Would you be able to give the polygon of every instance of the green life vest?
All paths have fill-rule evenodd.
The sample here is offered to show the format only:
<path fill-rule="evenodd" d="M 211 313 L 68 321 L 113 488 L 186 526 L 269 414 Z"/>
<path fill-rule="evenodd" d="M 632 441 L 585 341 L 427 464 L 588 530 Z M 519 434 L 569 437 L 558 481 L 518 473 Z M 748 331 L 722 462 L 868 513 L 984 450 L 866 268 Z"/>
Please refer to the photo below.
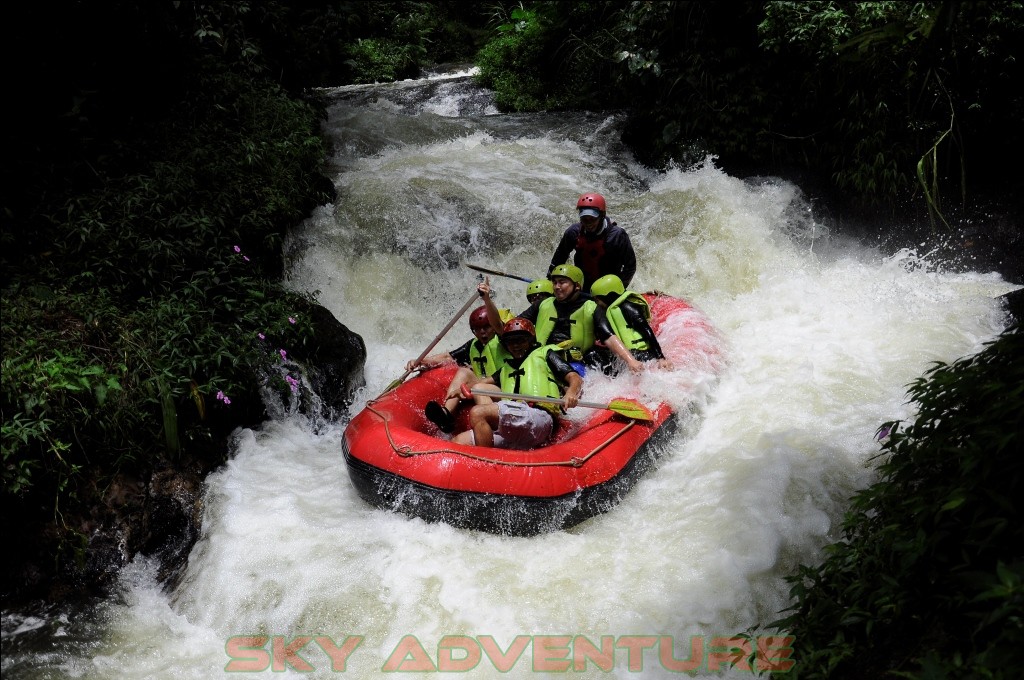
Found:
<path fill-rule="evenodd" d="M 628 301 L 641 307 L 645 320 L 649 321 L 651 317 L 649 304 L 643 296 L 632 291 L 627 290 L 606 308 L 606 316 L 611 327 L 615 334 L 623 343 L 627 349 L 641 351 L 650 349 L 647 342 L 643 338 L 640 333 L 628 325 L 619 306 L 624 302 Z"/>
<path fill-rule="evenodd" d="M 504 363 L 511 356 L 499 340 L 500 336 L 496 335 L 481 348 L 479 341 L 475 340 L 471 343 L 469 352 L 470 364 L 475 374 L 480 377 L 487 377 L 494 374 Z"/>
<path fill-rule="evenodd" d="M 562 385 L 556 378 L 547 361 L 548 350 L 559 350 L 558 345 L 545 345 L 533 350 L 523 361 L 517 369 L 506 363 L 500 368 L 499 385 L 502 392 L 557 398 L 561 398 L 563 393 Z M 558 404 L 538 403 L 535 405 L 557 415 L 561 410 Z"/>
<path fill-rule="evenodd" d="M 583 351 L 590 349 L 595 343 L 595 336 L 593 315 L 597 305 L 593 300 L 588 300 L 569 316 L 572 345 Z M 537 312 L 536 335 L 537 341 L 543 344 L 547 342 L 554 328 L 557 317 L 554 298 L 547 298 L 541 302 Z"/>

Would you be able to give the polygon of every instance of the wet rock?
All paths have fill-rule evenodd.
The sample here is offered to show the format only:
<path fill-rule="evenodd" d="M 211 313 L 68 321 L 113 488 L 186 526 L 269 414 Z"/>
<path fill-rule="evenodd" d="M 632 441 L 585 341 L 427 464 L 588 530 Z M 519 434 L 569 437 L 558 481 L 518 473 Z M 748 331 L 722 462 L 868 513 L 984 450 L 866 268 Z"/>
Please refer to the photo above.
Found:
<path fill-rule="evenodd" d="M 336 419 L 347 412 L 354 391 L 365 384 L 363 370 L 366 358 L 366 348 L 363 339 L 340 322 L 324 307 L 311 304 L 307 310 L 315 330 L 313 340 L 293 351 L 293 357 L 303 362 L 312 389 L 318 396 L 324 410 L 320 415 L 329 419 Z"/>
<path fill-rule="evenodd" d="M 186 564 L 188 555 L 201 533 L 204 475 L 197 470 L 184 470 L 165 468 L 152 475 L 148 488 L 147 502 L 143 518 L 144 533 L 141 537 L 139 552 L 157 558 L 159 565 L 158 579 L 165 583 L 175 580 Z"/>
<path fill-rule="evenodd" d="M 1016 323 L 1024 325 L 1024 288 L 1020 288 L 1002 296 L 1008 311 L 1014 319 Z"/>

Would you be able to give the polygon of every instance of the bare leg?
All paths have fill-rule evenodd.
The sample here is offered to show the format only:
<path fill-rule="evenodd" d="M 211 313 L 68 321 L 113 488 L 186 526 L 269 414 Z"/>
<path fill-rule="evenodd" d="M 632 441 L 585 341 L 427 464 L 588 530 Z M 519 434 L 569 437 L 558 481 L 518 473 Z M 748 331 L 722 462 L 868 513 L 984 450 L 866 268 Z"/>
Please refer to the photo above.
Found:
<path fill-rule="evenodd" d="M 472 408 L 470 412 L 470 427 L 472 428 L 477 446 L 493 446 L 494 441 L 493 434 L 498 427 L 499 421 L 498 404 L 487 404 L 485 405 L 477 405 Z"/>
<path fill-rule="evenodd" d="M 462 432 L 454 436 L 451 441 L 456 444 L 469 445 L 475 445 L 473 430 L 468 431 Z"/>
<path fill-rule="evenodd" d="M 461 391 L 461 386 L 476 377 L 471 368 L 463 366 L 459 368 L 452 380 L 447 391 L 444 405 L 452 414 L 457 409 L 462 398 Z"/>

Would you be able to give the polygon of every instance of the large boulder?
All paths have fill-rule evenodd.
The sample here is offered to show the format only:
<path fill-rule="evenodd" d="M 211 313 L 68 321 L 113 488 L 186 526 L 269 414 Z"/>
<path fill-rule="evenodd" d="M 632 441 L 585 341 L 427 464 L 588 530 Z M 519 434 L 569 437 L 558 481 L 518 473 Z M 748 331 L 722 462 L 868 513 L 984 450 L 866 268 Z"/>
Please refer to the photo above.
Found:
<path fill-rule="evenodd" d="M 319 398 L 324 417 L 335 419 L 346 414 L 354 391 L 366 384 L 363 372 L 366 356 L 366 349 L 363 339 L 340 322 L 325 307 L 310 304 L 306 310 L 314 328 L 313 339 L 293 351 L 292 356 L 304 365 L 306 375 L 313 391 Z"/>

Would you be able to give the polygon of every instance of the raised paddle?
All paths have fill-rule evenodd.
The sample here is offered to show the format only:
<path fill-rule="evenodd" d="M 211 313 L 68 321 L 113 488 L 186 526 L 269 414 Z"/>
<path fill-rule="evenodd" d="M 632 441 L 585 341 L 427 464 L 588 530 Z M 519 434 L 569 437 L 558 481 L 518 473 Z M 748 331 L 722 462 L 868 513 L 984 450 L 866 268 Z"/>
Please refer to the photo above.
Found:
<path fill-rule="evenodd" d="M 475 290 L 471 296 L 427 347 L 423 351 L 413 363 L 414 367 L 422 361 L 458 320 L 479 298 L 479 293 Z M 397 379 L 391 382 L 385 389 L 382 394 L 389 392 L 399 386 L 416 368 L 408 370 Z"/>
<path fill-rule="evenodd" d="M 494 275 L 496 275 L 523 281 L 529 283 L 533 281 L 534 279 L 524 277 L 499 271 L 488 269 L 480 266 L 466 263 L 466 266 L 477 271 Z"/>
<path fill-rule="evenodd" d="M 650 421 L 654 419 L 653 414 L 643 405 L 631 400 L 623 399 L 614 399 L 609 404 L 579 401 L 576 406 L 590 408 L 611 410 L 632 420 Z M 526 395 L 479 389 L 473 387 L 470 391 L 472 395 L 476 395 L 525 401 L 541 402 L 565 405 L 565 399 L 549 397 Z M 466 389 L 461 390 L 465 396 Z"/>

